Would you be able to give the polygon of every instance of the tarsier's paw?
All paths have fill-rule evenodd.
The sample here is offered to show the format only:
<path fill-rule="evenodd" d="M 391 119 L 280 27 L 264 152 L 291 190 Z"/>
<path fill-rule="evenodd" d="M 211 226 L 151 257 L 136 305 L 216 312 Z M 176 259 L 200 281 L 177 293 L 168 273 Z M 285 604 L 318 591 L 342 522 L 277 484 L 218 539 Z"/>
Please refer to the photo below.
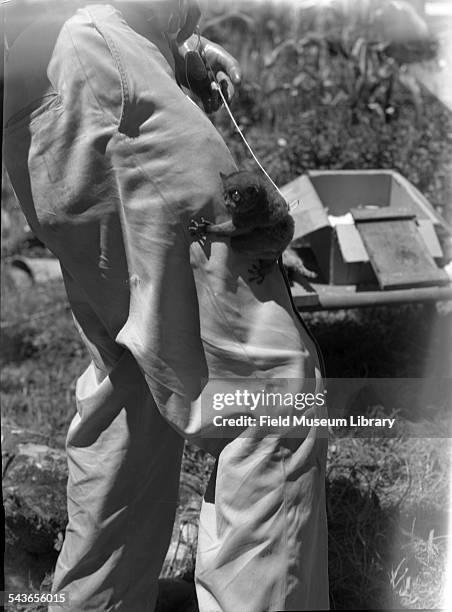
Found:
<path fill-rule="evenodd" d="M 199 239 L 204 239 L 207 233 L 206 229 L 208 225 L 212 223 L 202 217 L 199 222 L 193 219 L 190 222 L 188 229 L 191 235 Z"/>
<path fill-rule="evenodd" d="M 297 253 L 290 247 L 283 253 L 282 258 L 283 264 L 288 275 L 290 280 L 298 274 L 303 276 L 306 278 L 313 279 L 317 278 L 317 274 L 313 271 L 309 269 L 305 266 L 303 261 Z"/>
<path fill-rule="evenodd" d="M 248 279 L 251 282 L 255 282 L 260 285 L 263 282 L 266 275 L 269 271 L 270 266 L 262 261 L 260 261 L 256 264 L 253 264 L 253 266 L 247 270 L 250 275 Z"/>
<path fill-rule="evenodd" d="M 292 269 L 289 265 L 288 267 L 288 271 L 294 273 L 298 273 L 307 278 L 311 279 L 315 279 L 317 278 L 317 274 L 313 271 L 309 269 L 301 262 L 298 266 L 294 266 Z"/>

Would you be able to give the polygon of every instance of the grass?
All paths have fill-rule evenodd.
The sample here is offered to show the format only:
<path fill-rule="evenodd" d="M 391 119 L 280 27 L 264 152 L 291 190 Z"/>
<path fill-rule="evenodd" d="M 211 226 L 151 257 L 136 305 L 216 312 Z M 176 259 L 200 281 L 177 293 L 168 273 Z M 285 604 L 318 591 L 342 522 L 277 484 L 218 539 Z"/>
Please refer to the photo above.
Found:
<path fill-rule="evenodd" d="M 445 565 L 447 542 L 447 488 L 450 465 L 450 440 L 425 438 L 359 439 L 343 438 L 330 444 L 328 479 L 329 555 L 332 606 L 337 609 L 435 608 L 440 606 L 446 580 Z"/>
<path fill-rule="evenodd" d="M 3 419 L 12 420 L 15 424 L 37 430 L 48 436 L 51 446 L 63 446 L 66 429 L 73 413 L 73 400 L 76 379 L 87 364 L 88 360 L 84 348 L 75 331 L 62 284 L 57 282 L 20 290 L 5 287 L 8 283 L 7 275 L 3 274 L 2 319 L 5 323 L 2 328 L 1 336 L 2 345 L 1 398 Z"/>
<path fill-rule="evenodd" d="M 399 607 L 440 607 L 443 588 L 447 538 L 448 481 L 450 472 L 450 445 L 447 439 L 403 436 L 394 438 L 349 438 L 333 434 L 329 450 L 327 488 L 329 531 L 331 601 L 335 609 L 345 609 Z M 19 290 L 10 285 L 2 295 L 2 363 L 1 386 L 2 419 L 46 434 L 50 446 L 62 447 L 68 424 L 74 412 L 74 387 L 77 376 L 88 363 L 88 357 L 72 323 L 61 282 Z M 403 308 L 308 315 L 308 321 L 325 350 L 327 366 L 337 373 L 345 372 L 347 376 L 417 375 L 427 362 L 431 341 L 423 309 Z M 183 473 L 190 476 L 197 490 L 202 490 L 210 475 L 212 460 L 196 448 L 186 446 Z M 193 569 L 194 545 L 189 555 L 166 570 L 166 575 L 179 574 Z M 183 519 L 188 526 L 196 524 L 196 510 L 187 506 Z M 396 357 L 391 360 L 395 341 L 399 345 Z M 413 360 L 413 341 L 420 355 Z M 410 333 L 411 328 L 418 329 L 417 336 Z"/>

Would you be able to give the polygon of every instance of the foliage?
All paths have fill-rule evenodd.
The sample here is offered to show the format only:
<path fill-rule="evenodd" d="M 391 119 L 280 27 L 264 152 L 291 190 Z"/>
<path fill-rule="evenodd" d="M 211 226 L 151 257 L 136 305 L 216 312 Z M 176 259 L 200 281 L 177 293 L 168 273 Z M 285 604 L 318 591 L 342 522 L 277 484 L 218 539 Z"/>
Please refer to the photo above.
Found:
<path fill-rule="evenodd" d="M 76 379 L 88 364 L 88 358 L 82 343 L 75 330 L 61 281 L 40 285 L 25 289 L 17 288 L 9 284 L 7 275 L 3 273 L 2 278 L 1 389 L 2 418 L 21 426 L 35 429 L 48 436 L 50 446 L 64 446 L 65 431 L 74 413 L 74 396 Z"/>
<path fill-rule="evenodd" d="M 392 42 L 373 34 L 375 23 L 369 22 L 369 9 L 352 12 L 353 18 L 339 11 L 340 3 L 332 3 L 327 12 L 297 11 L 293 5 L 283 6 L 260 2 L 259 7 L 240 2 L 240 9 L 219 16 L 209 3 L 209 10 L 215 15 L 203 21 L 203 32 L 226 46 L 240 60 L 244 74 L 244 80 L 231 108 L 247 139 L 274 180 L 280 185 L 310 169 L 392 168 L 398 171 L 416 185 L 439 211 L 447 216 L 452 216 L 452 120 L 450 112 L 436 99 L 421 89 L 402 60 L 420 56 L 427 43 L 426 39 Z M 227 114 L 222 110 L 213 120 L 222 133 L 239 164 L 252 169 L 252 163 Z M 401 45 L 418 49 L 418 55 L 400 53 Z M 400 50 L 394 53 L 395 44 Z"/>

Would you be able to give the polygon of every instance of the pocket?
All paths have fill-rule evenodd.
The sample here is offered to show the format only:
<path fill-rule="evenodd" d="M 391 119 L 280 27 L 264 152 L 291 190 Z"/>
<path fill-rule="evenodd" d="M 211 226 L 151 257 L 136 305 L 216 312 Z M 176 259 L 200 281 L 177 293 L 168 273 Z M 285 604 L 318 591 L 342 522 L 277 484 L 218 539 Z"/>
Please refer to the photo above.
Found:
<path fill-rule="evenodd" d="M 167 40 L 154 34 L 152 39 L 141 35 L 124 20 L 120 12 L 108 6 L 100 5 L 89 6 L 78 12 L 78 19 L 88 19 L 91 32 L 84 31 L 85 40 L 90 40 L 92 49 L 88 49 L 87 45 L 77 45 L 79 58 L 85 66 L 85 75 L 91 80 L 90 87 L 103 111 L 114 111 L 118 131 L 131 136 L 138 136 L 139 128 L 155 111 L 155 88 L 162 88 L 162 81 L 170 81 L 175 88 L 174 73 L 170 65 L 165 51 L 170 52 Z M 93 72 L 93 65 L 98 69 Z"/>
<path fill-rule="evenodd" d="M 119 11 L 108 5 L 92 5 L 79 10 L 73 19 L 66 23 L 73 44 L 76 50 L 77 59 L 80 65 L 90 91 L 93 95 L 100 110 L 114 118 L 118 131 L 123 132 L 125 125 L 131 98 L 131 88 L 124 58 L 124 41 L 125 35 L 130 29 L 126 23 L 122 20 Z M 131 31 L 135 39 L 126 41 L 129 45 L 137 45 L 137 34 Z"/>

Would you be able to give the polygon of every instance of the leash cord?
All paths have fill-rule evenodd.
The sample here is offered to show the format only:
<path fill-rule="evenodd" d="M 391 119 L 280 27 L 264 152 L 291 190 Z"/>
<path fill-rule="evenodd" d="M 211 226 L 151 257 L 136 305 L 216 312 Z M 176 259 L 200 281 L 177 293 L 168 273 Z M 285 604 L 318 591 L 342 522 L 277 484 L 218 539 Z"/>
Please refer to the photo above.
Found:
<path fill-rule="evenodd" d="M 225 108 L 234 126 L 254 160 L 260 169 L 268 179 L 281 196 L 284 197 L 280 190 L 265 169 L 259 161 L 257 157 L 252 149 L 234 117 L 226 99 L 220 86 L 217 81 L 214 75 L 215 80 L 214 83 L 215 87 L 218 91 L 223 102 Z"/>
<path fill-rule="evenodd" d="M 282 193 L 260 162 L 239 126 L 231 110 L 224 94 L 208 59 L 203 52 L 202 57 L 213 78 L 212 85 L 218 92 L 222 100 L 224 106 L 235 128 L 252 157 L 259 168 L 267 178 L 280 195 L 285 199 Z M 202 49 L 200 33 L 198 28 L 197 32 L 198 36 L 198 48 Z M 190 85 L 187 68 L 186 71 L 186 79 L 188 84 Z"/>

